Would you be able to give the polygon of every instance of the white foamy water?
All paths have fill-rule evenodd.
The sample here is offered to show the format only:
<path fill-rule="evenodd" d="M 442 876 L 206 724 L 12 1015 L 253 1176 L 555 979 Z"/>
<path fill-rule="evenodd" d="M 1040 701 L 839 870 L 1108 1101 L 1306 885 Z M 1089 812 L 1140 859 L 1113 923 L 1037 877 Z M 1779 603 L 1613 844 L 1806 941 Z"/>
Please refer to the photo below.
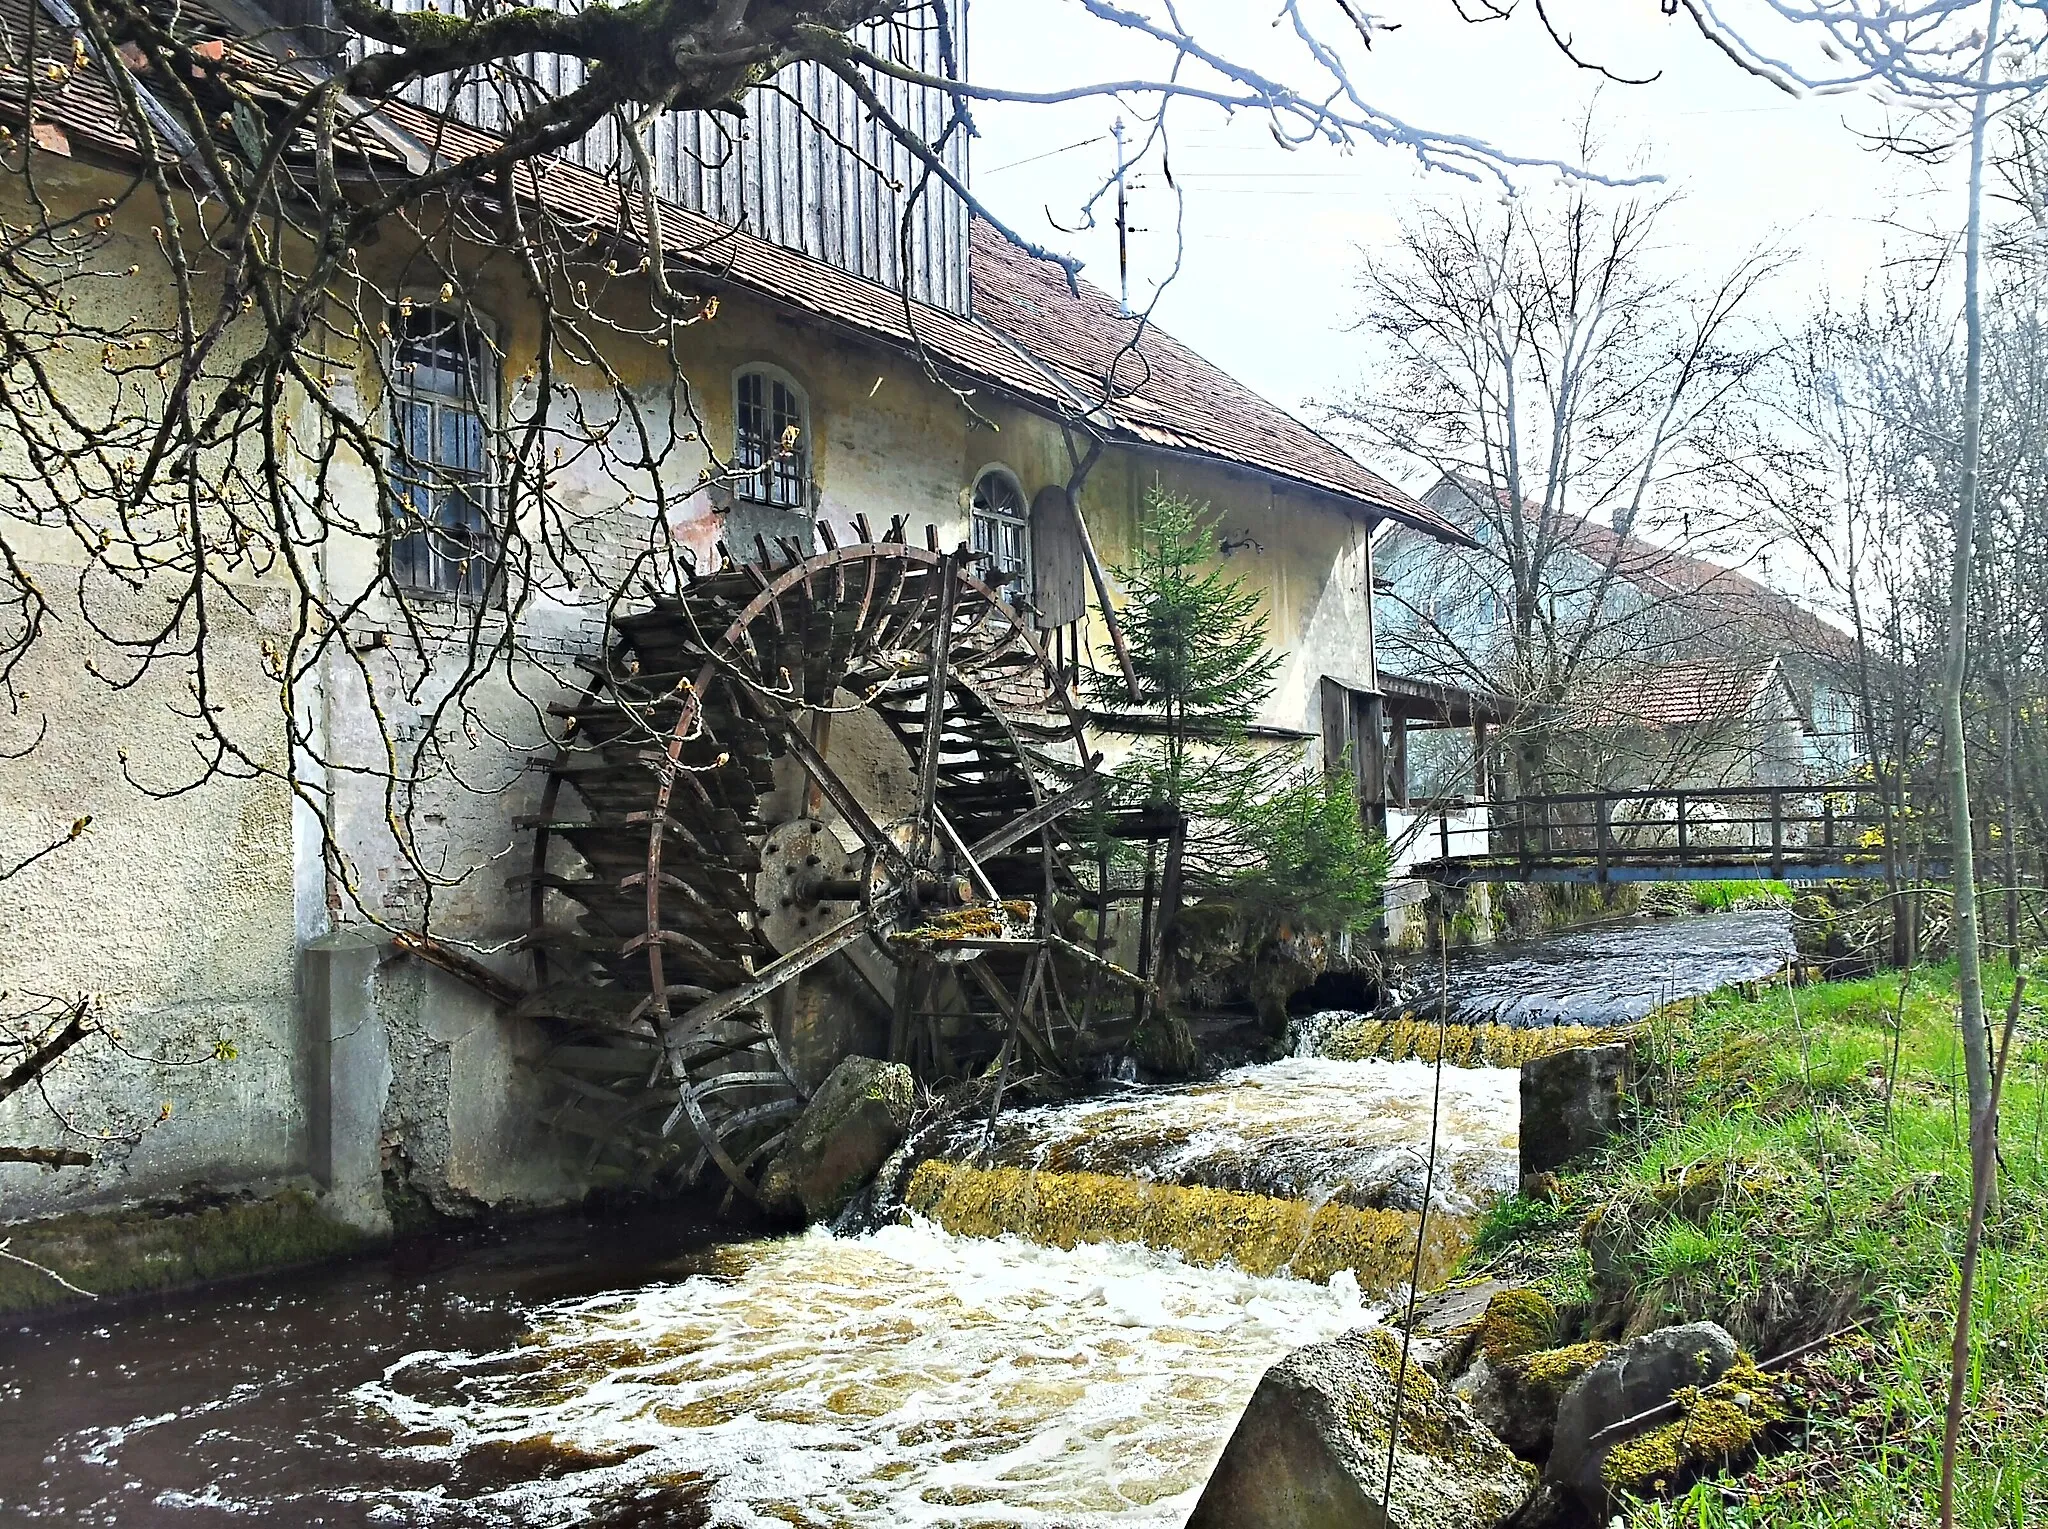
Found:
<path fill-rule="evenodd" d="M 466 1497 L 461 1519 L 551 1525 L 617 1517 L 653 1496 L 678 1505 L 657 1521 L 727 1526 L 1180 1525 L 1230 1429 L 1267 1365 L 1289 1350 L 1370 1320 L 1348 1275 L 1325 1286 L 1185 1265 L 1170 1257 L 1123 1245 L 1051 1250 L 1015 1241 L 959 1239 L 921 1223 L 843 1239 L 820 1232 L 722 1249 L 710 1271 L 667 1285 L 540 1308 L 525 1343 L 492 1354 L 412 1354 L 356 1396 L 400 1426 L 399 1449 L 464 1477 L 480 1460 L 519 1459 L 525 1480 Z M 441 1493 L 416 1495 L 397 1522 L 441 1518 L 454 1505 Z"/>
<path fill-rule="evenodd" d="M 1046 1171 L 1087 1171 L 1317 1201 L 1335 1198 L 1363 1206 L 1414 1209 L 1421 1204 L 1437 1068 L 1421 1061 L 1345 1061 L 1309 1056 L 1235 1069 L 1207 1082 L 1186 1086 L 1134 1088 L 1104 1098 L 1006 1113 L 997 1124 L 994 1161 Z M 1519 1073 L 1511 1068 L 1443 1068 L 1433 1209 L 1470 1216 L 1515 1184 L 1519 1119 Z"/>

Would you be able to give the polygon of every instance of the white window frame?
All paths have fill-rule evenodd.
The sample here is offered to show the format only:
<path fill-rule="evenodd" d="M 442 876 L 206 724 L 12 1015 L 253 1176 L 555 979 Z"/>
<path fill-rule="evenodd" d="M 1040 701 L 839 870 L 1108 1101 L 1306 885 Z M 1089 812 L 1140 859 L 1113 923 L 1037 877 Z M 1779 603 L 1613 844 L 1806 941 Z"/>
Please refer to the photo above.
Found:
<path fill-rule="evenodd" d="M 813 505 L 812 479 L 815 466 L 813 413 L 807 389 L 785 369 L 764 361 L 750 361 L 735 368 L 731 377 L 733 497 L 756 506 L 809 516 Z M 769 460 L 757 466 L 748 461 L 747 443 L 742 433 L 743 412 L 742 385 L 747 378 L 758 376 L 771 386 L 786 387 L 797 405 L 799 434 L 791 473 L 787 459 L 782 465 Z M 775 482 L 792 484 L 796 499 L 776 495 Z M 773 421 L 774 397 L 769 391 L 762 405 Z"/>
<path fill-rule="evenodd" d="M 394 306 L 391 337 L 386 346 L 386 380 L 384 412 L 392 448 L 389 476 L 400 483 L 406 480 L 404 441 L 405 410 L 415 403 L 439 410 L 458 406 L 479 420 L 476 505 L 484 537 L 495 543 L 495 487 L 491 465 L 492 445 L 501 422 L 497 335 L 495 326 L 479 316 L 452 309 L 433 298 L 411 297 L 408 307 Z M 403 371 L 404 323 L 422 314 L 441 315 L 465 327 L 474 336 L 476 364 L 469 397 L 416 387 Z M 394 584 L 410 595 L 470 602 L 489 601 L 502 593 L 503 550 L 492 544 L 482 556 L 482 579 L 475 578 L 475 568 L 430 550 L 429 577 L 422 579 L 401 574 L 398 563 L 400 544 L 428 536 L 426 530 L 397 534 L 389 498 L 382 509 L 389 532 L 383 553 Z M 443 569 L 455 570 L 452 577 L 443 578 Z"/>
<path fill-rule="evenodd" d="M 1033 565 L 1030 518 L 1030 502 L 1017 473 L 1002 462 L 990 462 L 975 473 L 969 493 L 970 545 L 978 553 L 995 552 L 1003 526 L 1014 529 L 1018 548 L 1017 579 L 1012 586 L 1013 595 L 1031 595 Z M 1014 494 L 1015 512 L 983 506 L 982 485 L 991 478 L 1000 478 Z M 1007 566 L 998 557 L 984 566 L 983 578 L 992 584 Z"/>

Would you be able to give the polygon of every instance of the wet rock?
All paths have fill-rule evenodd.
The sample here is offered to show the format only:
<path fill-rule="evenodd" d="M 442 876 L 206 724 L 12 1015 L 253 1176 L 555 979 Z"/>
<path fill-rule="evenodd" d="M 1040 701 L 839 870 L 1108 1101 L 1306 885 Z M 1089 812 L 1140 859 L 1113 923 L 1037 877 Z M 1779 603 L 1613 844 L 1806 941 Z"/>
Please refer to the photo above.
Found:
<path fill-rule="evenodd" d="M 1454 1390 L 1487 1428 L 1521 1458 L 1540 1461 L 1550 1454 L 1561 1401 L 1575 1381 L 1612 1351 L 1607 1343 L 1591 1342 L 1550 1348 L 1495 1359 L 1482 1354 L 1454 1384 Z"/>
<path fill-rule="evenodd" d="M 1609 1459 L 1637 1437 L 1675 1420 L 1670 1417 L 1650 1418 L 1637 1427 L 1606 1435 L 1606 1429 L 1672 1401 L 1683 1389 L 1710 1387 L 1735 1365 L 1739 1353 L 1734 1339 L 1716 1323 L 1702 1322 L 1667 1328 L 1637 1339 L 1594 1363 L 1567 1389 L 1558 1408 L 1553 1446 L 1543 1478 L 1577 1500 L 1588 1513 L 1603 1513 L 1610 1494 Z"/>
<path fill-rule="evenodd" d="M 1268 1035 L 1276 1040 L 1285 1034 L 1288 1004 L 1295 994 L 1311 986 L 1327 969 L 1329 956 L 1328 941 L 1318 933 L 1283 926 L 1258 947 L 1250 963 L 1247 986 L 1250 999 Z"/>
<path fill-rule="evenodd" d="M 1201 1055 L 1186 1019 L 1162 1005 L 1150 1005 L 1146 1019 L 1129 1041 L 1129 1053 L 1151 1078 L 1183 1079 L 1194 1075 L 1201 1065 Z"/>
<path fill-rule="evenodd" d="M 1536 1484 L 1535 1474 L 1476 1421 L 1461 1402 L 1411 1363 L 1402 1385 L 1391 1494 L 1384 1492 L 1389 1430 L 1400 1363 L 1399 1339 L 1384 1329 L 1365 1329 L 1297 1350 L 1268 1370 L 1235 1429 L 1187 1525 L 1192 1529 L 1490 1529 L 1521 1508 Z"/>
<path fill-rule="evenodd" d="M 1520 1158 L 1523 1179 L 1553 1170 L 1600 1145 L 1624 1126 L 1628 1117 L 1633 1071 L 1633 1046 L 1625 1042 L 1569 1049 L 1526 1061 L 1521 1068 L 1521 1113 Z"/>
<path fill-rule="evenodd" d="M 854 1055 L 840 1062 L 814 1094 L 760 1183 L 765 1204 L 816 1220 L 836 1214 L 887 1159 L 908 1130 L 914 1101 L 913 1079 L 908 1067 Z"/>

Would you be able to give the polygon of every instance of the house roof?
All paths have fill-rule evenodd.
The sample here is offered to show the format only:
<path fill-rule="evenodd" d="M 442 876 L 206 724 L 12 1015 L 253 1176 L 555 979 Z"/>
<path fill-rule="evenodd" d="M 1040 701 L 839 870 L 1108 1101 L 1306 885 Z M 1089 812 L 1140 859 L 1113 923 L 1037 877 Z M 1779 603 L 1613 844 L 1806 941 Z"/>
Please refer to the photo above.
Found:
<path fill-rule="evenodd" d="M 1151 323 L 1127 314 L 1106 294 L 1084 281 L 1074 293 L 1058 268 L 1023 253 L 988 225 L 977 220 L 972 234 L 972 288 L 976 321 L 1004 335 L 1060 381 L 1072 401 L 1107 419 L 1115 433 L 1150 446 L 1208 456 L 1266 472 L 1353 501 L 1375 516 L 1411 526 L 1441 540 L 1470 544 L 1466 532 L 1367 468 L 1339 447 Z"/>
<path fill-rule="evenodd" d="M 896 349 L 920 353 L 951 379 L 996 390 L 1030 408 L 1064 416 L 1084 414 L 1091 427 L 1114 442 L 1210 458 L 1333 497 L 1368 518 L 1398 521 L 1439 540 L 1470 544 L 1465 532 L 1158 328 L 1123 314 L 1105 294 L 1084 282 L 1072 291 L 1058 268 L 1023 254 L 978 219 L 971 234 L 972 318 L 904 299 L 901 294 L 671 203 L 659 207 L 665 244 L 706 283 L 729 283 Z M 355 123 L 351 147 L 382 174 L 484 150 L 496 141 L 485 133 L 424 109 L 393 102 Z M 127 159 L 135 150 L 104 78 L 88 66 L 53 94 L 38 91 L 36 117 L 104 155 Z M 181 26 L 226 41 L 226 67 L 263 95 L 306 75 L 312 65 L 279 57 L 254 37 L 245 0 L 212 0 L 207 9 L 186 5 Z M 572 162 L 550 161 L 536 171 L 540 198 L 556 213 L 606 235 L 620 226 L 617 184 Z M 42 52 L 68 62 L 72 47 L 67 0 L 41 0 Z M 0 74 L 0 118 L 25 119 L 23 82 Z M 33 0 L 0 0 L 0 27 L 22 39 Z"/>
<path fill-rule="evenodd" d="M 1603 569 L 1611 562 L 1616 576 L 1656 601 L 1682 600 L 1692 615 L 1716 617 L 1714 630 L 1770 642 L 1777 652 L 1848 661 L 1854 654 L 1853 636 L 1741 570 L 1618 532 L 1585 517 L 1561 516 L 1555 522 L 1558 538 Z M 1475 511 L 1489 497 L 1505 509 L 1509 496 L 1464 474 L 1447 474 L 1443 486 L 1453 487 Z M 1429 497 L 1443 508 L 1443 495 L 1435 491 Z M 1538 512 L 1524 500 L 1524 514 L 1532 517 Z"/>
<path fill-rule="evenodd" d="M 1797 698 L 1786 679 L 1779 659 L 1774 656 L 1759 661 L 1743 662 L 1708 660 L 1662 664 L 1636 671 L 1583 704 L 1593 725 L 1637 725 L 1660 729 L 1675 729 L 1733 722 L 1752 717 L 1758 704 L 1774 689 L 1780 693 L 1788 711 L 1798 716 Z"/>

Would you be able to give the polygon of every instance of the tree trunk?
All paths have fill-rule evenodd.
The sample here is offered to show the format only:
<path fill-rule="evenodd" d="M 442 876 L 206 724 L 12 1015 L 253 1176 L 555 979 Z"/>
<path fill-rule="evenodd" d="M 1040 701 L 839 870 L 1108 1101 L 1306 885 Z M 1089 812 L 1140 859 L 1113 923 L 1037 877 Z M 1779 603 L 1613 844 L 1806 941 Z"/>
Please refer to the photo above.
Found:
<path fill-rule="evenodd" d="M 1965 262 L 1966 365 L 1961 475 L 1956 519 L 1942 713 L 1949 775 L 1955 923 L 1963 1045 L 1967 1074 L 1972 1175 L 1972 1239 L 1990 1202 L 1996 1174 L 1996 1094 L 1987 1032 L 1977 919 L 1973 834 L 1963 715 L 1963 693 L 1968 667 L 1969 606 L 1981 448 L 1983 345 L 1981 296 L 1982 192 L 1990 80 L 2002 9 L 2001 0 L 1991 0 L 1972 115 Z M 1947 1413 L 1940 1487 L 1940 1525 L 1948 1529 L 1954 1524 L 1955 1453 L 1960 1411 L 1960 1388 L 1952 1384 Z M 1970 1342 L 1971 1286 L 1965 1273 L 1956 1320 L 1955 1366 L 1958 1376 L 1966 1369 Z"/>
<path fill-rule="evenodd" d="M 1973 1147 L 1992 1124 L 1987 1115 L 1991 1085 L 1991 1063 L 1986 1029 L 1976 891 L 1974 841 L 1963 715 L 1963 696 L 1968 667 L 1969 610 L 1981 452 L 1983 345 L 1981 290 L 1983 173 L 1991 71 L 2002 4 L 1993 0 L 1972 116 L 1965 260 L 1966 367 L 1962 427 L 1962 457 L 1951 578 L 1942 713 L 1949 778 L 1950 832 L 1962 1031 Z"/>

